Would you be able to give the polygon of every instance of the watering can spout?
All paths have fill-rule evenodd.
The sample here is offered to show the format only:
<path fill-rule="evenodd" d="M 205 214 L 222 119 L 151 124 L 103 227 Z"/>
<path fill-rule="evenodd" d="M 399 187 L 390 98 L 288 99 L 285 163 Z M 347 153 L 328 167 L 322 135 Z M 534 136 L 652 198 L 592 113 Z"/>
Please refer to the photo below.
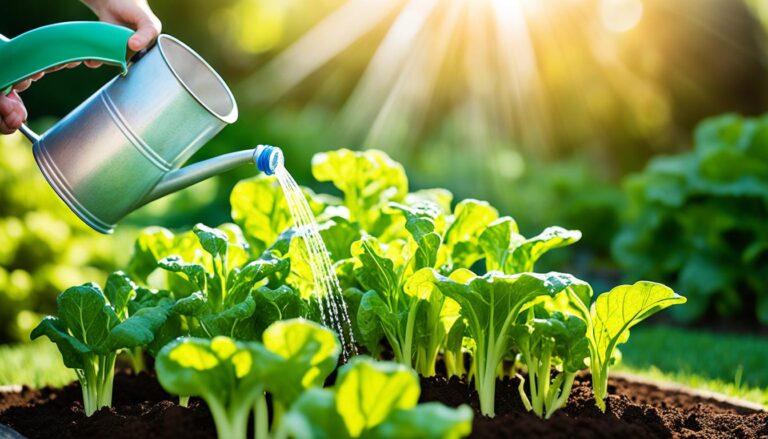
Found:
<path fill-rule="evenodd" d="M 255 164 L 259 171 L 272 175 L 283 164 L 284 158 L 280 148 L 266 145 L 260 145 L 251 150 L 246 150 L 225 154 L 172 171 L 165 175 L 149 193 L 139 202 L 137 207 L 149 203 L 169 194 L 193 185 L 214 176 L 228 171 L 245 164 Z"/>

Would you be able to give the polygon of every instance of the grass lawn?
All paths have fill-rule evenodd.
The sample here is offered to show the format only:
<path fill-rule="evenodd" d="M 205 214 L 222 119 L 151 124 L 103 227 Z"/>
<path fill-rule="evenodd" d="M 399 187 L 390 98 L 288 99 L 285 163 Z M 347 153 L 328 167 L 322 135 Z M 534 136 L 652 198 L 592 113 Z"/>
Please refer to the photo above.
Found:
<path fill-rule="evenodd" d="M 755 402 L 768 407 L 768 368 L 765 363 L 768 358 L 768 339 L 764 337 L 744 335 L 725 335 L 699 330 L 689 330 L 663 326 L 639 328 L 631 332 L 629 343 L 620 347 L 623 355 L 622 363 L 614 369 L 633 373 L 655 379 L 682 384 L 689 387 L 709 390 Z"/>
<path fill-rule="evenodd" d="M 744 399 L 768 406 L 768 367 L 764 366 L 768 354 L 768 339 L 752 336 L 725 335 L 660 326 L 636 329 L 632 332 L 629 344 L 622 346 L 623 362 L 613 370 L 629 372 L 655 379 L 682 384 L 690 387 L 709 390 Z M 51 342 L 42 339 L 29 344 L 10 346 L 0 346 L 0 385 L 23 384 L 38 387 L 49 385 L 60 386 L 75 379 L 74 373 L 64 367 L 59 353 Z"/>

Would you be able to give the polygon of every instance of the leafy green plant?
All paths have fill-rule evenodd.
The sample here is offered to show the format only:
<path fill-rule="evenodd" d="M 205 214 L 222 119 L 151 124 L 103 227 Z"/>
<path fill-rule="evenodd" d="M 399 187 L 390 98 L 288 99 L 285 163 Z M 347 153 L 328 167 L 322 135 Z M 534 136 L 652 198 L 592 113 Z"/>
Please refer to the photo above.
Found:
<path fill-rule="evenodd" d="M 454 409 L 438 403 L 417 404 L 420 392 L 418 377 L 410 368 L 394 363 L 374 361 L 365 357 L 356 357 L 340 368 L 335 386 L 329 389 L 313 389 L 304 393 L 285 416 L 276 438 L 294 437 L 298 439 L 321 438 L 440 438 L 451 439 L 463 437 L 470 433 L 473 412 L 466 404 Z"/>
<path fill-rule="evenodd" d="M 641 281 L 631 285 L 621 285 L 604 294 L 599 295 L 588 311 L 583 301 L 573 290 L 569 290 L 574 304 L 578 307 L 587 326 L 586 336 L 589 343 L 590 361 L 590 370 L 592 374 L 592 383 L 597 406 L 605 412 L 605 398 L 607 394 L 608 370 L 613 360 L 617 346 L 628 341 L 630 333 L 629 329 L 650 316 L 670 306 L 685 303 L 687 298 L 678 295 L 668 287 L 657 283 Z"/>
<path fill-rule="evenodd" d="M 94 283 L 69 288 L 57 297 L 58 317 L 48 316 L 32 331 L 32 340 L 45 335 L 56 344 L 67 367 L 74 369 L 82 388 L 85 413 L 88 417 L 100 408 L 111 406 L 115 359 L 121 350 L 146 346 L 155 339 L 155 335 L 167 319 L 171 305 L 159 299 L 151 306 L 130 310 L 135 292 L 120 272 L 109 277 L 104 292 Z"/>
<path fill-rule="evenodd" d="M 649 278 L 668 282 L 678 291 L 684 292 L 689 300 L 687 306 L 674 309 L 672 314 L 682 321 L 692 321 L 713 313 L 726 317 L 754 315 L 759 323 L 768 324 L 768 294 L 763 286 L 768 273 L 768 228 L 764 227 L 768 214 L 768 117 L 745 118 L 734 115 L 726 115 L 703 121 L 695 130 L 693 150 L 681 154 L 653 159 L 642 173 L 629 177 L 625 182 L 625 191 L 631 202 L 621 230 L 613 242 L 613 254 L 631 278 Z"/>
<path fill-rule="evenodd" d="M 308 388 L 321 386 L 326 378 L 335 368 L 341 348 L 333 332 L 314 323 L 301 319 L 279 321 L 268 327 L 264 334 L 264 344 L 256 342 L 239 342 L 224 336 L 217 336 L 212 339 L 190 338 L 181 338 L 165 346 L 158 357 L 157 366 L 158 378 L 165 389 L 173 394 L 198 396 L 204 399 L 209 407 L 216 423 L 218 437 L 238 439 L 246 437 L 247 423 L 250 411 L 254 411 L 256 438 L 268 438 L 270 429 L 281 425 L 282 413 Z M 269 391 L 273 397 L 273 414 L 271 427 L 264 391 Z"/>
<path fill-rule="evenodd" d="M 156 366 L 159 381 L 168 392 L 179 395 L 198 396 L 205 400 L 214 418 L 218 437 L 223 438 L 242 439 L 246 437 L 248 416 L 258 400 L 263 397 L 264 386 L 270 365 L 269 358 L 273 355 L 261 343 L 249 342 L 238 342 L 224 336 L 217 336 L 212 339 L 190 338 L 180 338 L 166 345 L 160 352 L 157 359 Z"/>
<path fill-rule="evenodd" d="M 510 331 L 521 312 L 533 305 L 535 299 L 540 296 L 553 296 L 570 285 L 573 280 L 570 276 L 558 273 L 541 274 L 525 273 L 514 275 L 506 275 L 494 272 L 478 277 L 473 277 L 462 283 L 439 275 L 428 269 L 426 273 L 432 275 L 434 287 L 460 304 L 462 312 L 468 323 L 468 331 L 477 344 L 474 352 L 475 384 L 479 396 L 481 412 L 488 416 L 494 416 L 495 388 L 498 367 L 511 347 Z"/>
<path fill-rule="evenodd" d="M 589 355 L 588 342 L 586 336 L 586 323 L 577 317 L 556 311 L 550 315 L 545 310 L 543 316 L 531 319 L 527 323 L 514 326 L 511 331 L 511 336 L 516 351 L 520 352 L 523 363 L 527 366 L 530 398 L 526 395 L 522 378 L 519 388 L 520 395 L 527 409 L 544 418 L 550 418 L 554 412 L 566 405 L 577 372 L 586 368 L 584 361 Z M 551 371 L 553 367 L 559 368 L 553 378 Z"/>

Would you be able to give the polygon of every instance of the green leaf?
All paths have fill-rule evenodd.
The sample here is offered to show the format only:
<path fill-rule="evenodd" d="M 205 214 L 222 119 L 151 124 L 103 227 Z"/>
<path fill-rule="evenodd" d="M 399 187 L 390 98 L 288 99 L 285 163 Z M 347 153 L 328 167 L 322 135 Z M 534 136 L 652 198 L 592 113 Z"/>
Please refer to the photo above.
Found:
<path fill-rule="evenodd" d="M 486 227 L 498 218 L 498 211 L 486 202 L 471 199 L 467 199 L 458 203 L 453 214 L 454 219 L 444 237 L 445 247 L 455 268 L 469 268 L 482 257 L 481 249 L 478 244 L 479 237 Z"/>
<path fill-rule="evenodd" d="M 390 201 L 403 202 L 408 191 L 408 182 L 403 167 L 381 151 L 372 150 L 360 152 L 355 152 L 345 149 L 317 154 L 312 158 L 312 174 L 320 182 L 329 181 L 344 194 L 344 204 L 349 211 L 350 221 L 359 223 L 362 229 L 375 236 L 381 236 L 392 222 L 383 211 Z"/>
<path fill-rule="evenodd" d="M 298 398 L 302 391 L 310 387 L 321 387 L 326 379 L 335 368 L 341 351 L 341 347 L 334 333 L 318 324 L 302 319 L 281 320 L 268 327 L 263 333 L 263 341 L 266 348 L 282 357 L 283 361 L 274 369 L 276 373 L 267 380 L 267 388 L 275 398 L 283 403 L 284 407 L 288 407 Z"/>
<path fill-rule="evenodd" d="M 285 272 L 289 269 L 290 263 L 287 259 L 278 259 L 270 255 L 265 255 L 265 257 L 251 262 L 239 269 L 235 269 L 230 273 L 229 290 L 225 304 L 232 304 L 242 301 L 252 290 L 257 284 L 278 273 Z"/>
<path fill-rule="evenodd" d="M 74 369 L 83 369 L 87 360 L 85 356 L 91 353 L 91 349 L 77 339 L 69 335 L 63 323 L 55 317 L 47 316 L 35 327 L 31 333 L 31 339 L 34 340 L 42 336 L 48 337 L 52 342 L 56 344 L 61 354 L 66 367 Z"/>
<path fill-rule="evenodd" d="M 280 431 L 293 438 L 300 439 L 343 439 L 351 437 L 341 416 L 336 409 L 336 396 L 334 392 L 324 389 L 310 389 L 300 395 L 297 401 L 291 406 L 291 410 L 281 419 Z"/>
<path fill-rule="evenodd" d="M 175 235 L 170 231 L 161 227 L 149 227 L 141 230 L 135 242 L 133 255 L 129 263 L 128 273 L 133 277 L 142 281 L 146 281 L 148 276 L 157 268 L 158 261 L 168 256 L 175 255 L 187 260 L 192 260 L 199 244 L 195 236 L 190 232 Z"/>
<path fill-rule="evenodd" d="M 193 231 L 197 237 L 203 249 L 214 257 L 226 258 L 228 243 L 229 240 L 227 234 L 217 229 L 211 228 L 199 223 L 193 227 Z"/>
<path fill-rule="evenodd" d="M 395 411 L 412 409 L 417 403 L 420 392 L 418 377 L 416 373 L 408 367 L 394 363 L 372 361 L 363 357 L 354 357 L 345 365 L 340 368 L 336 386 L 337 392 L 336 407 L 352 437 L 358 437 L 365 430 L 370 430 L 383 422 Z"/>
<path fill-rule="evenodd" d="M 221 336 L 210 339 L 185 337 L 174 340 L 161 349 L 156 362 L 157 377 L 164 389 L 173 395 L 200 396 L 210 404 L 221 405 L 238 405 L 247 410 L 251 409 L 256 398 L 261 397 L 264 378 L 275 357 L 260 344 L 238 342 L 226 337 Z"/>
<path fill-rule="evenodd" d="M 221 311 L 206 313 L 198 317 L 202 328 L 207 337 L 223 336 L 234 337 L 237 325 L 241 322 L 253 315 L 256 309 L 256 305 L 252 296 L 247 296 L 243 301 Z"/>
<path fill-rule="evenodd" d="M 507 260 L 511 254 L 525 239 L 519 232 L 517 224 L 511 217 L 502 217 L 489 225 L 479 236 L 479 244 L 485 254 L 487 271 L 503 271 Z"/>
<path fill-rule="evenodd" d="M 60 320 L 74 338 L 90 348 L 95 349 L 106 342 L 110 331 L 118 322 L 113 309 L 106 304 L 105 298 L 101 290 L 96 284 L 89 283 L 81 286 L 72 287 L 66 290 L 57 297 L 57 304 Z"/>
<path fill-rule="evenodd" d="M 395 350 L 399 353 L 398 322 L 398 316 L 393 314 L 391 310 L 376 291 L 371 290 L 362 295 L 357 315 L 357 323 L 361 338 L 359 341 L 371 352 L 379 352 L 378 346 L 382 338 L 386 335 L 390 343 L 394 343 Z"/>
<path fill-rule="evenodd" d="M 408 410 L 396 410 L 381 424 L 365 437 L 373 437 L 381 439 L 420 439 L 424 438 L 443 439 L 457 439 L 469 436 L 472 430 L 473 410 L 467 405 L 463 404 L 456 408 L 451 408 L 439 403 L 425 403 Z"/>
<path fill-rule="evenodd" d="M 186 297 L 179 299 L 173 306 L 171 311 L 175 314 L 179 315 L 199 317 L 206 311 L 207 301 L 204 295 L 200 292 L 196 292 Z"/>
<path fill-rule="evenodd" d="M 534 265 L 543 254 L 553 249 L 566 246 L 578 241 L 581 237 L 581 232 L 576 230 L 567 230 L 556 226 L 546 228 L 543 232 L 536 236 L 528 239 L 515 248 L 511 259 L 507 259 L 504 268 L 505 273 L 513 273 L 525 271 L 533 271 Z"/>
<path fill-rule="evenodd" d="M 574 281 L 571 276 L 558 273 L 539 274 L 527 273 L 508 275 L 493 272 L 481 277 L 474 277 L 462 283 L 436 274 L 434 284 L 445 295 L 460 303 L 462 315 L 467 319 L 469 333 L 475 340 L 477 347 L 475 352 L 476 386 L 480 399 L 481 410 L 485 415 L 494 416 L 494 410 L 496 369 L 503 359 L 510 347 L 510 330 L 521 311 L 532 305 L 537 297 L 542 296 L 552 297 L 569 286 Z"/>
<path fill-rule="evenodd" d="M 350 250 L 352 243 L 360 239 L 361 235 L 360 231 L 346 219 L 339 217 L 335 217 L 327 221 L 322 222 L 318 225 L 318 229 L 328 251 L 330 259 L 335 262 L 352 257 Z"/>
<path fill-rule="evenodd" d="M 120 349 L 127 348 L 142 347 L 152 342 L 155 338 L 155 334 L 162 326 L 165 323 L 170 311 L 170 306 L 163 305 L 149 308 L 142 308 L 125 320 L 116 325 L 110 332 L 107 339 L 107 345 L 110 351 L 116 351 Z"/>
<path fill-rule="evenodd" d="M 136 286 L 128 276 L 122 271 L 110 273 L 107 279 L 104 290 L 104 294 L 110 303 L 114 308 L 116 313 L 119 317 L 124 319 L 127 313 L 128 304 L 136 295 Z"/>
<path fill-rule="evenodd" d="M 235 185 L 230 196 L 233 220 L 242 228 L 248 241 L 252 245 L 253 255 L 259 255 L 276 241 L 279 235 L 292 225 L 293 221 L 283 193 L 275 177 L 260 175 L 250 179 L 242 180 Z"/>
<path fill-rule="evenodd" d="M 629 337 L 629 329 L 649 316 L 670 306 L 685 303 L 686 299 L 665 286 L 657 283 L 643 281 L 630 285 L 619 286 L 606 293 L 600 295 L 590 309 L 591 323 L 591 332 L 587 334 L 590 342 L 590 366 L 593 376 L 593 385 L 597 404 L 604 412 L 605 408 L 604 399 L 607 393 L 608 366 L 615 349 L 621 343 L 626 342 Z"/>
<path fill-rule="evenodd" d="M 171 272 L 183 274 L 186 279 L 200 291 L 204 291 L 207 287 L 207 279 L 205 267 L 203 265 L 195 263 L 188 263 L 181 259 L 181 257 L 173 255 L 163 258 L 157 262 L 157 266 Z"/>
<path fill-rule="evenodd" d="M 272 324 L 280 320 L 284 320 L 301 317 L 306 317 L 308 312 L 308 305 L 295 290 L 285 284 L 276 289 L 272 289 L 265 287 L 258 288 L 251 293 L 255 303 L 257 312 L 244 322 L 248 327 L 249 332 L 255 340 L 261 340 L 263 332 Z"/>
<path fill-rule="evenodd" d="M 581 238 L 581 232 L 564 229 L 560 227 L 549 227 L 537 236 L 527 239 L 519 234 L 517 225 L 511 217 L 503 217 L 493 223 L 480 235 L 479 243 L 483 250 L 486 258 L 486 266 L 488 271 L 502 271 L 508 274 L 512 274 L 534 270 L 534 265 L 543 254 L 552 249 L 565 246 L 577 241 Z"/>
<path fill-rule="evenodd" d="M 357 258 L 360 264 L 355 270 L 355 274 L 358 280 L 363 287 L 368 290 L 374 290 L 389 300 L 394 299 L 399 293 L 399 280 L 394 268 L 394 264 L 392 260 L 383 256 L 383 250 L 381 244 L 374 238 L 370 236 L 365 236 L 360 240 L 355 242 L 352 246 L 352 255 Z"/>

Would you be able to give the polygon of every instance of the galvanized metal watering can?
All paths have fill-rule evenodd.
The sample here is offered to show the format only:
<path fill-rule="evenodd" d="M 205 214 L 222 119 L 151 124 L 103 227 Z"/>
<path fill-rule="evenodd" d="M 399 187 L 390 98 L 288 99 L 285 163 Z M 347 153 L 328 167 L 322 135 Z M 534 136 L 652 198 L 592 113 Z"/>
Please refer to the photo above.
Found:
<path fill-rule="evenodd" d="M 119 26 L 94 22 L 73 22 L 56 24 L 31 31 L 9 40 L 0 37 L 0 89 L 7 93 L 15 82 L 56 65 L 81 60 L 97 60 L 121 66 L 124 71 L 39 137 L 24 125 L 21 130 L 33 144 L 33 154 L 43 174 L 58 195 L 85 223 L 101 233 L 111 233 L 117 223 L 135 209 L 168 194 L 244 164 L 255 164 L 260 171 L 270 174 L 283 162 L 282 152 L 277 148 L 261 145 L 254 149 L 234 152 L 181 168 L 188 159 L 223 128 L 237 119 L 238 111 L 234 97 L 221 77 L 195 52 L 177 39 L 161 34 L 154 47 L 126 62 L 127 41 L 134 31 Z"/>

